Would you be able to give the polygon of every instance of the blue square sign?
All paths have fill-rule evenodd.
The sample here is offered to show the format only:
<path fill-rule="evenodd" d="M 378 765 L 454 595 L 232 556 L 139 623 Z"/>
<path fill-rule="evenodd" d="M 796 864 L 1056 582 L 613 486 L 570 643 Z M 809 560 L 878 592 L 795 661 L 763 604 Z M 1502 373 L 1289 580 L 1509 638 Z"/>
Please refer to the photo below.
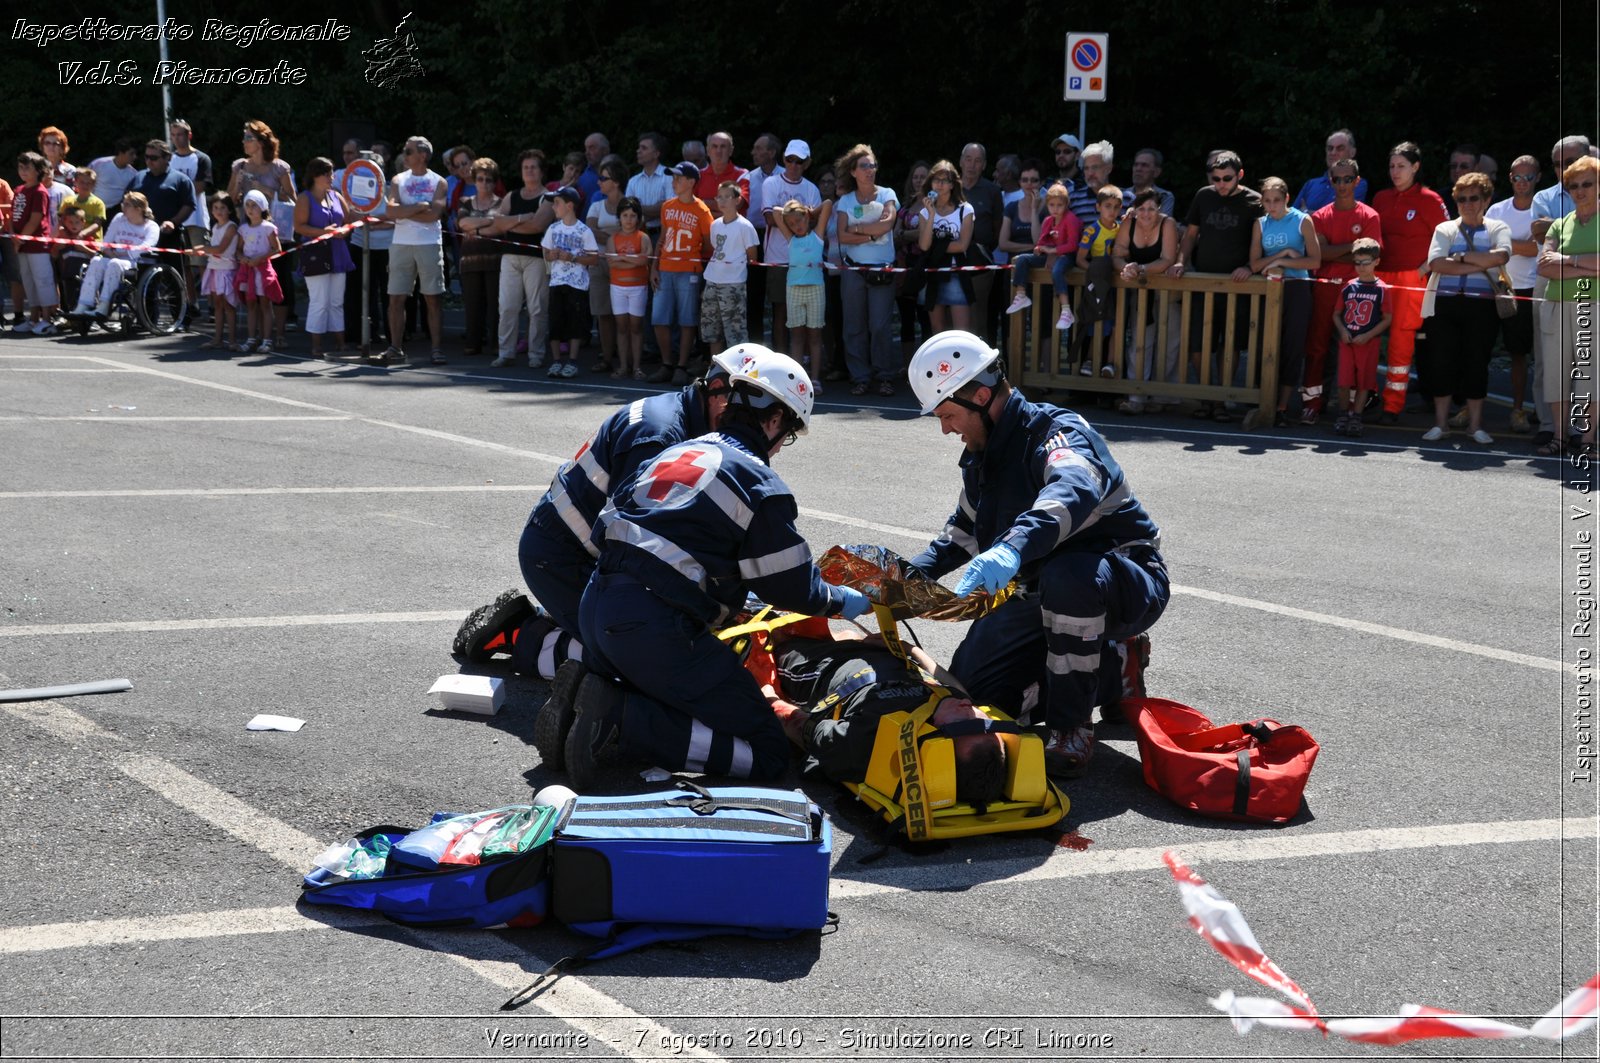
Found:
<path fill-rule="evenodd" d="M 1069 88 L 1073 90 L 1081 90 L 1083 86 L 1083 78 L 1075 76 L 1069 78 Z"/>

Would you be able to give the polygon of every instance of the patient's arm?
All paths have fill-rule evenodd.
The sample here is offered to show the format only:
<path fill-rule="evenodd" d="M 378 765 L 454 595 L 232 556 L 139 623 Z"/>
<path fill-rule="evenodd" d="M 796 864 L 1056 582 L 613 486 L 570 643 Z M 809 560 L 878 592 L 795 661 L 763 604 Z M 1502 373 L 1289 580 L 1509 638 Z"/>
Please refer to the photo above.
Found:
<path fill-rule="evenodd" d="M 783 699 L 771 684 L 763 684 L 761 691 L 767 699 L 790 741 L 798 747 L 804 750 L 804 725 L 807 714 L 797 706 Z"/>

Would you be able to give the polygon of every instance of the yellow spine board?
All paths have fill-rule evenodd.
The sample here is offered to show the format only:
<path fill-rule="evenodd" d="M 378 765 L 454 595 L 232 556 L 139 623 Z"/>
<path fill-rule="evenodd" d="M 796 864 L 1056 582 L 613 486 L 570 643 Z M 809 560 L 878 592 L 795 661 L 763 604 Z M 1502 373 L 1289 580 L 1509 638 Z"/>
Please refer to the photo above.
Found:
<path fill-rule="evenodd" d="M 1007 778 L 1003 800 L 991 803 L 981 815 L 975 806 L 956 801 L 954 744 L 928 722 L 940 701 L 951 694 L 909 656 L 898 634 L 898 624 L 888 607 L 874 604 L 874 613 L 887 648 L 922 674 L 930 689 L 930 699 L 913 711 L 888 714 L 880 720 L 866 777 L 862 782 L 842 784 L 889 823 L 902 826 L 911 841 L 954 839 L 988 834 L 1042 829 L 1058 823 L 1070 810 L 1070 799 L 1046 776 L 1042 740 L 1036 734 L 1001 734 L 1007 753 Z M 767 620 L 767 609 L 748 623 L 717 633 L 723 641 L 758 632 L 762 634 L 805 617 L 793 613 Z M 1009 715 L 986 705 L 981 710 L 995 720 L 1011 722 Z M 1009 586 L 996 600 L 1009 596 Z"/>

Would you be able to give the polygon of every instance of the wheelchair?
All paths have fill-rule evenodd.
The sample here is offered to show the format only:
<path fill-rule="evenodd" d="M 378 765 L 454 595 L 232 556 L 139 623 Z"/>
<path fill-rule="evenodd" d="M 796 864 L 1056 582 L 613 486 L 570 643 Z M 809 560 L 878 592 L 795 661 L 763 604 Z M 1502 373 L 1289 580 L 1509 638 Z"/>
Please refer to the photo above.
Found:
<path fill-rule="evenodd" d="M 188 296 L 184 278 L 177 268 L 158 261 L 145 260 L 125 272 L 111 300 L 111 310 L 107 316 L 69 317 L 69 327 L 85 337 L 96 324 L 109 333 L 127 335 L 140 331 L 156 335 L 170 335 L 178 331 L 188 309 Z M 86 263 L 76 279 L 80 287 L 87 268 Z"/>

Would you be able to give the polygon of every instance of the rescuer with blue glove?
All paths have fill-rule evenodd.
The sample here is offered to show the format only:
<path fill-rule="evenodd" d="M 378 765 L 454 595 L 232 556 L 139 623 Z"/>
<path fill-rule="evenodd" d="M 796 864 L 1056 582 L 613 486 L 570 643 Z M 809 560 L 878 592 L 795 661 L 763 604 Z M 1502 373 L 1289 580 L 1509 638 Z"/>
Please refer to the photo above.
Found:
<path fill-rule="evenodd" d="M 966 564 L 955 593 L 996 592 L 1016 578 L 1019 592 L 973 624 L 949 666 L 977 702 L 1020 714 L 1029 686 L 1037 682 L 1047 728 L 1046 767 L 1052 775 L 1068 778 L 1083 775 L 1093 751 L 1092 712 L 1100 704 L 1103 718 L 1120 719 L 1119 700 L 1144 694 L 1142 672 L 1149 653 L 1146 632 L 1162 614 L 1171 593 L 1157 528 L 1134 495 L 1102 436 L 1075 412 L 1029 401 L 1006 381 L 999 352 L 973 334 L 951 330 L 928 338 L 913 356 L 907 374 L 924 413 L 937 416 L 943 433 L 959 435 L 966 447 L 960 462 L 964 490 L 942 534 L 911 562 L 934 579 Z"/>

